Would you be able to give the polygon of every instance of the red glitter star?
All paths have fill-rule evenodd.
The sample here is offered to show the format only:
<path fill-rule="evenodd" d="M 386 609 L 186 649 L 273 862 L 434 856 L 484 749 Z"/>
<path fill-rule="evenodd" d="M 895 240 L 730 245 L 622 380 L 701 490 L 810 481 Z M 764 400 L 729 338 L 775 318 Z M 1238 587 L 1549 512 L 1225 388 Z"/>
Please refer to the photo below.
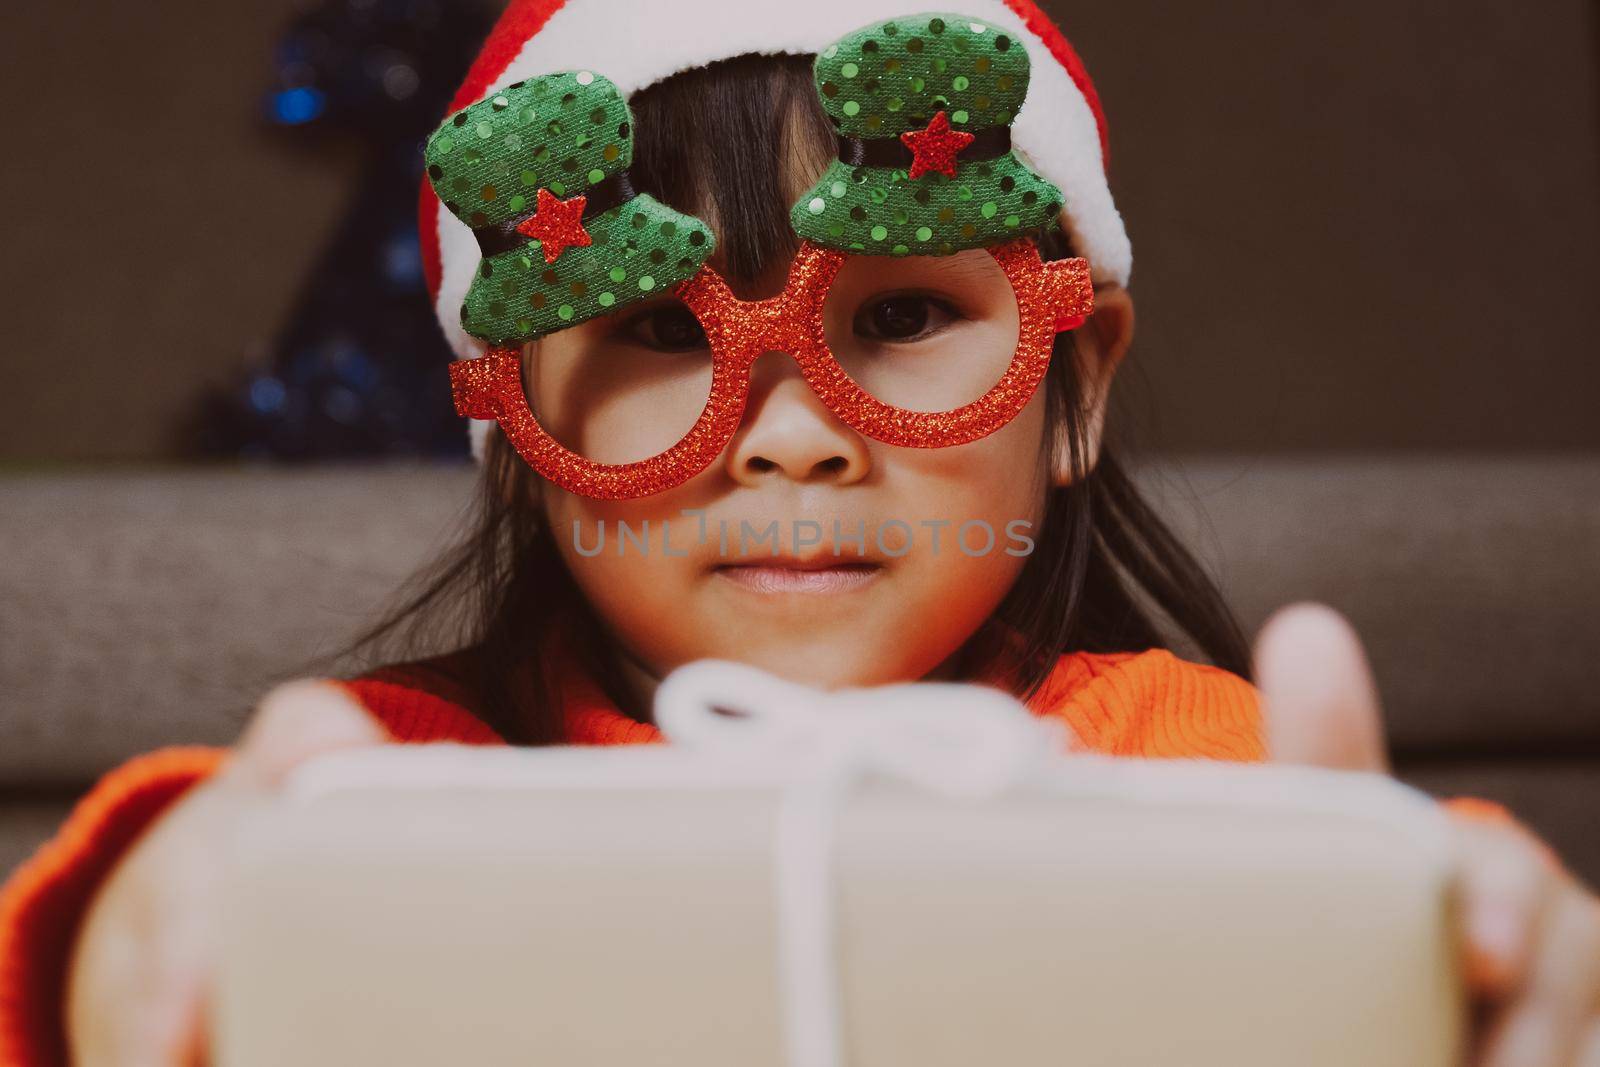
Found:
<path fill-rule="evenodd" d="M 899 139 L 914 153 L 908 176 L 914 180 L 930 170 L 955 178 L 957 172 L 956 155 L 976 138 L 972 133 L 951 130 L 946 112 L 942 109 L 933 118 L 925 130 L 903 132 Z"/>
<path fill-rule="evenodd" d="M 516 227 L 518 233 L 540 240 L 546 264 L 553 263 L 566 248 L 587 246 L 592 243 L 590 235 L 582 225 L 581 219 L 586 203 L 585 195 L 576 195 L 566 200 L 559 199 L 542 186 L 537 191 L 536 213 Z"/>

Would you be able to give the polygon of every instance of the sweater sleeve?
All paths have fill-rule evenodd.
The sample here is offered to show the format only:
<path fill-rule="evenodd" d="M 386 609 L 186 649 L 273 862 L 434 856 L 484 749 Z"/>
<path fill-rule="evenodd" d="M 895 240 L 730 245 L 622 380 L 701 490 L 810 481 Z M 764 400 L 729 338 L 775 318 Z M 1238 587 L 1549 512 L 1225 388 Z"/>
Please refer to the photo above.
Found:
<path fill-rule="evenodd" d="M 36 851 L 0 889 L 0 1065 L 7 1067 L 63 1067 L 68 1061 L 63 1009 L 68 967 L 77 931 L 97 889 L 127 849 L 173 801 L 221 767 L 229 749 L 187 746 L 166 748 L 136 757 L 110 771 L 77 803 L 56 835 Z"/>

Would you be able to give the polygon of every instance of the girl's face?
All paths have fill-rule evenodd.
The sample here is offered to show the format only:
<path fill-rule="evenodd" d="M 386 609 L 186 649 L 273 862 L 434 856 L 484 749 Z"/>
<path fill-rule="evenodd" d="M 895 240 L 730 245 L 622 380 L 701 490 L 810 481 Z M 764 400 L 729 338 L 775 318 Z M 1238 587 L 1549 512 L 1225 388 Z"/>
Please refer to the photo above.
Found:
<path fill-rule="evenodd" d="M 791 679 L 825 687 L 877 684 L 941 675 L 944 663 L 999 605 L 1028 559 L 1050 482 L 1063 480 L 1059 463 L 1045 454 L 1045 390 L 1041 386 L 1016 418 L 978 441 L 933 450 L 890 446 L 859 434 L 832 414 L 806 384 L 790 355 L 768 351 L 755 360 L 743 422 L 717 462 L 676 488 L 633 500 L 607 501 L 575 495 L 540 479 L 542 502 L 560 551 L 588 599 L 630 656 L 641 688 L 682 663 L 707 656 L 750 663 Z M 835 282 L 823 313 L 830 347 L 850 375 L 882 400 L 915 410 L 946 410 L 977 398 L 1001 376 L 1016 347 L 1019 317 L 1011 287 L 988 252 L 972 250 L 945 257 L 852 257 Z M 669 296 L 550 335 L 528 348 L 525 387 L 537 418 L 562 444 L 598 461 L 617 463 L 646 458 L 677 441 L 701 413 L 710 380 L 710 352 L 693 314 Z M 756 300 L 781 290 L 787 263 L 738 296 Z M 1100 365 L 1096 339 L 1079 339 L 1085 365 Z"/>
<path fill-rule="evenodd" d="M 1064 454 L 1047 455 L 1047 394 L 1042 386 L 1006 426 L 964 445 L 930 449 L 890 446 L 850 429 L 812 392 L 789 353 L 767 351 L 754 360 L 742 422 L 716 462 L 676 487 L 632 500 L 602 500 L 576 495 L 536 476 L 533 480 L 558 549 L 583 593 L 616 640 L 630 673 L 624 679 L 645 707 L 656 680 L 690 660 L 718 658 L 748 663 L 793 680 L 827 688 L 950 676 L 951 656 L 992 616 L 1029 560 L 1050 485 L 1073 477 Z M 947 411 L 979 397 L 1000 378 L 1015 352 L 1020 317 L 1010 284 L 989 252 L 978 248 L 947 257 L 850 257 L 823 305 L 829 349 L 856 383 L 888 404 L 917 411 Z M 541 426 L 567 448 L 604 464 L 641 460 L 671 447 L 695 423 L 709 395 L 712 360 L 699 324 L 685 307 L 666 295 L 546 336 L 527 348 L 523 362 L 527 399 Z M 837 136 L 813 95 L 811 64 L 802 57 L 789 73 L 792 92 L 773 93 L 771 114 L 722 98 L 722 108 L 762 145 L 776 137 L 775 190 L 721 189 L 699 173 L 707 154 L 665 141 L 638 147 L 647 182 L 666 202 L 701 219 L 718 237 L 711 263 L 746 301 L 782 292 L 790 264 L 776 261 L 742 287 L 728 270 L 722 204 L 737 205 L 734 216 L 763 219 L 745 196 L 778 194 L 761 226 L 786 225 L 789 209 L 837 158 Z M 1116 288 L 1095 291 L 1096 312 L 1075 336 L 1085 455 L 1093 463 L 1109 379 L 1132 334 L 1131 302 Z M 666 126 L 682 100 L 646 98 L 634 98 L 641 130 L 648 129 L 658 103 Z M 743 241 L 745 258 L 767 252 L 770 240 Z"/>

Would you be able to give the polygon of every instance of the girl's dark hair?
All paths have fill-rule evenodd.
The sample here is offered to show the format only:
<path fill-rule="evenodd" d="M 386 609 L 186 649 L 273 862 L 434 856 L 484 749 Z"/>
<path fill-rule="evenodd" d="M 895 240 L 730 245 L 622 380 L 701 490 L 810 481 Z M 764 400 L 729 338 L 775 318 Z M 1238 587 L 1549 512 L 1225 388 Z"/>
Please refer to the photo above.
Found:
<path fill-rule="evenodd" d="M 1046 383 L 1049 427 L 1044 456 L 1065 444 L 1077 476 L 1067 487 L 1051 487 L 1033 550 L 1011 592 L 994 613 L 1022 635 L 1026 647 L 1006 649 L 1000 626 L 983 625 L 956 655 L 956 677 L 971 677 L 980 665 L 1010 664 L 1006 685 L 1022 700 L 1033 694 L 1065 651 L 1121 652 L 1168 646 L 1163 634 L 1185 639 L 1213 664 L 1248 677 L 1248 645 L 1215 584 L 1143 498 L 1106 441 L 1092 470 L 1087 472 L 1074 333 L 1059 334 Z M 478 715 L 512 744 L 556 743 L 564 739 L 560 711 L 537 656 L 556 627 L 576 638 L 565 645 L 621 709 L 643 718 L 622 686 L 619 653 L 564 565 L 538 503 L 537 477 L 495 427 L 491 428 L 471 533 L 421 573 L 389 614 L 334 655 L 378 663 L 456 648 L 450 660 Z M 798 245 L 787 210 L 800 191 L 785 185 L 807 158 L 819 162 L 834 153 L 834 132 L 814 96 L 810 57 L 747 55 L 679 73 L 630 97 L 635 119 L 634 186 L 675 207 L 716 221 L 725 274 L 737 285 L 789 260 Z M 1053 226 L 1039 241 L 1046 260 L 1073 255 L 1068 238 Z M 790 173 L 772 163 L 791 159 Z"/>

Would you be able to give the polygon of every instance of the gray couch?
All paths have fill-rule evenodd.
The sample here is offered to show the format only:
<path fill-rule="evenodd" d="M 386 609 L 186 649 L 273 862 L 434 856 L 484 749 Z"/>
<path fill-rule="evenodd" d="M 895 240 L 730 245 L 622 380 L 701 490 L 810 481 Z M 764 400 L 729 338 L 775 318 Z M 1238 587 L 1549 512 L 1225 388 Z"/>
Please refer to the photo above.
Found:
<path fill-rule="evenodd" d="M 384 465 L 299 469 L 166 468 L 17 472 L 0 476 L 0 820 L 0 872 L 8 871 L 57 825 L 76 796 L 104 770 L 134 753 L 172 742 L 228 742 L 264 689 L 353 632 L 463 520 L 474 474 L 468 468 Z M 1251 629 L 1277 604 L 1306 597 L 1328 601 L 1352 617 L 1368 642 L 1388 714 L 1393 752 L 1402 777 L 1433 792 L 1472 792 L 1503 800 L 1544 834 L 1591 883 L 1600 878 L 1600 458 L 1326 457 L 1266 460 L 1213 456 L 1145 467 L 1139 476 L 1217 574 Z"/>

